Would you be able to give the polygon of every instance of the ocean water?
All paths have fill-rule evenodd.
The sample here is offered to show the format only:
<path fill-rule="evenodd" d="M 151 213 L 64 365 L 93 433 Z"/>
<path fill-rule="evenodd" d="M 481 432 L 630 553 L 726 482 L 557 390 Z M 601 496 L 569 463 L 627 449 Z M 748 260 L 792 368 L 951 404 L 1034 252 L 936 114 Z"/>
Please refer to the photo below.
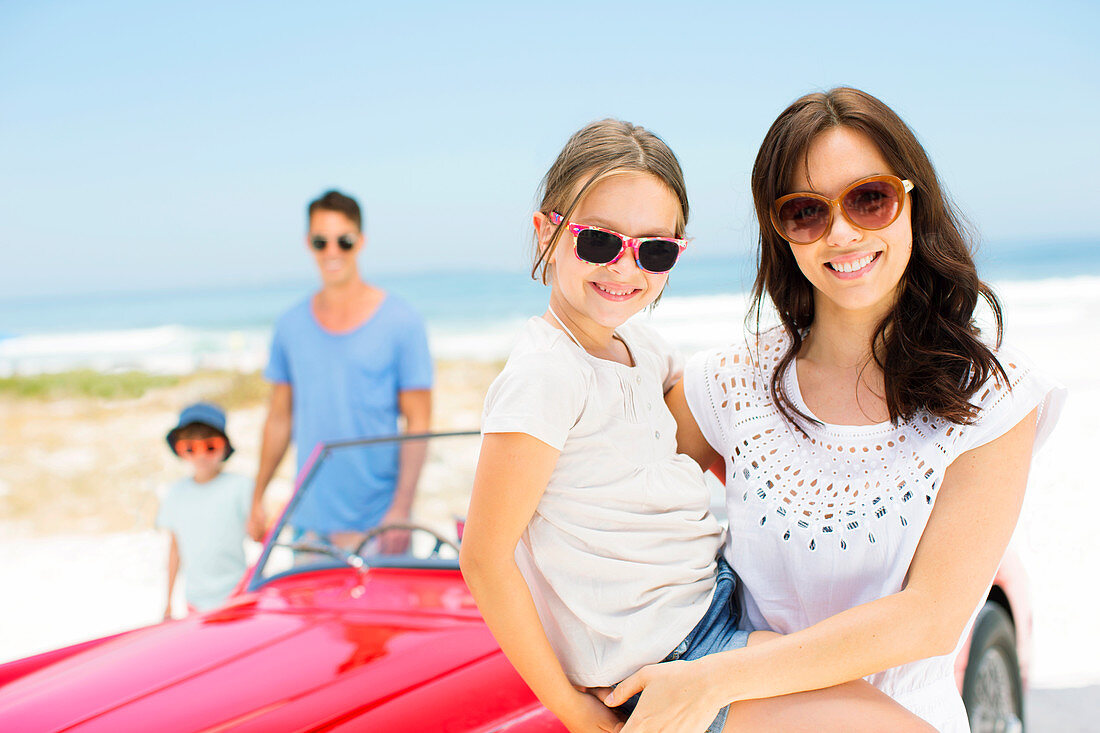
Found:
<path fill-rule="evenodd" d="M 187 291 L 74 295 L 0 300 L 0 376 L 89 368 L 105 371 L 136 369 L 167 373 L 185 373 L 200 368 L 254 370 L 265 365 L 272 324 L 280 313 L 315 290 L 315 282 L 303 282 Z M 371 280 L 410 302 L 426 317 L 432 349 L 437 358 L 504 358 L 523 320 L 544 310 L 548 291 L 524 272 L 486 270 L 448 271 L 373 276 Z M 644 315 L 676 345 L 688 351 L 735 338 L 740 331 L 755 265 L 753 253 L 708 259 L 685 258 L 673 272 L 660 305 Z M 1072 301 L 1074 288 L 1058 284 L 1067 278 L 1098 277 L 1095 283 L 1074 286 L 1094 288 L 1100 283 L 1100 241 L 1025 243 L 984 248 L 978 252 L 979 273 L 996 287 L 1009 283 L 1015 293 L 1021 283 L 1034 283 L 1029 290 L 1048 294 L 1045 300 L 1030 307 L 1054 311 Z"/>

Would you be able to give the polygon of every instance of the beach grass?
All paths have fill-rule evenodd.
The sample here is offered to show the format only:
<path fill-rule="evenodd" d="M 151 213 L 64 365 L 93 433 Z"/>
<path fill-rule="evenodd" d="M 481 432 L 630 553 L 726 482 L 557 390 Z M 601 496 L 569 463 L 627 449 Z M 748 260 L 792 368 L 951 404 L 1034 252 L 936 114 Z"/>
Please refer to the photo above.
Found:
<path fill-rule="evenodd" d="M 151 389 L 175 386 L 182 379 L 177 376 L 157 375 L 139 371 L 131 371 L 115 373 L 105 373 L 92 370 L 74 370 L 65 372 L 0 378 L 0 395 L 40 400 L 71 398 L 123 399 L 141 397 Z"/>
<path fill-rule="evenodd" d="M 258 371 L 245 373 L 229 371 L 204 370 L 187 376 L 157 374 L 141 371 L 108 373 L 91 370 L 73 370 L 64 372 L 0 378 L 0 395 L 12 398 L 45 401 L 73 398 L 86 398 L 108 400 L 121 400 L 141 398 L 151 391 L 180 386 L 197 387 L 203 392 L 202 399 L 214 402 L 228 409 L 252 406 L 266 401 L 270 388 Z"/>

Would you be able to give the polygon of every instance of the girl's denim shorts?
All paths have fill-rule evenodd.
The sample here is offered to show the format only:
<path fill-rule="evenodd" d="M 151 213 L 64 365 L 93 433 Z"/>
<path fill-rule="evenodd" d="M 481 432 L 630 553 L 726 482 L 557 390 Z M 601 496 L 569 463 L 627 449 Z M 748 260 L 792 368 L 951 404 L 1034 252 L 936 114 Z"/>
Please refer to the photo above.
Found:
<path fill-rule="evenodd" d="M 723 557 L 719 556 L 717 564 L 717 573 L 715 591 L 710 605 L 703 617 L 681 643 L 667 656 L 661 662 L 681 660 L 690 661 L 715 653 L 745 647 L 748 641 L 749 631 L 739 629 L 740 611 L 737 595 L 737 576 Z M 725 706 L 707 729 L 705 733 L 721 733 L 728 715 L 729 707 Z M 621 712 L 631 714 L 641 694 L 634 696 L 615 709 Z"/>

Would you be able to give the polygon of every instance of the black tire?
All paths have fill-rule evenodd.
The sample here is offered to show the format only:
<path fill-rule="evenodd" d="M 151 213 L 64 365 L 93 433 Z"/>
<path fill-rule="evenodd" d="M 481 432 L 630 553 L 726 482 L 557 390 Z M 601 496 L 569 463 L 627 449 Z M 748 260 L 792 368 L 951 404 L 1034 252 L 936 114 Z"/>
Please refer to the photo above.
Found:
<path fill-rule="evenodd" d="M 976 618 L 964 679 L 962 695 L 973 733 L 1022 733 L 1024 729 L 1023 690 L 1016 648 L 1015 631 L 1012 621 L 1001 605 L 988 600 Z"/>

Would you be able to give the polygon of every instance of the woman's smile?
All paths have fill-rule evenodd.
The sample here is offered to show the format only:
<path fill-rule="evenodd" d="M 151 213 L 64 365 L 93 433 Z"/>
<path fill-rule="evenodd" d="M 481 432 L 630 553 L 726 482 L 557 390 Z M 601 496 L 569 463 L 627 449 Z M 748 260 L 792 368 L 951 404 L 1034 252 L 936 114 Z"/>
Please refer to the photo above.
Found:
<path fill-rule="evenodd" d="M 878 261 L 882 251 L 857 253 L 841 256 L 831 259 L 825 263 L 825 268 L 833 275 L 842 280 L 852 280 L 857 279 L 870 272 Z"/>

